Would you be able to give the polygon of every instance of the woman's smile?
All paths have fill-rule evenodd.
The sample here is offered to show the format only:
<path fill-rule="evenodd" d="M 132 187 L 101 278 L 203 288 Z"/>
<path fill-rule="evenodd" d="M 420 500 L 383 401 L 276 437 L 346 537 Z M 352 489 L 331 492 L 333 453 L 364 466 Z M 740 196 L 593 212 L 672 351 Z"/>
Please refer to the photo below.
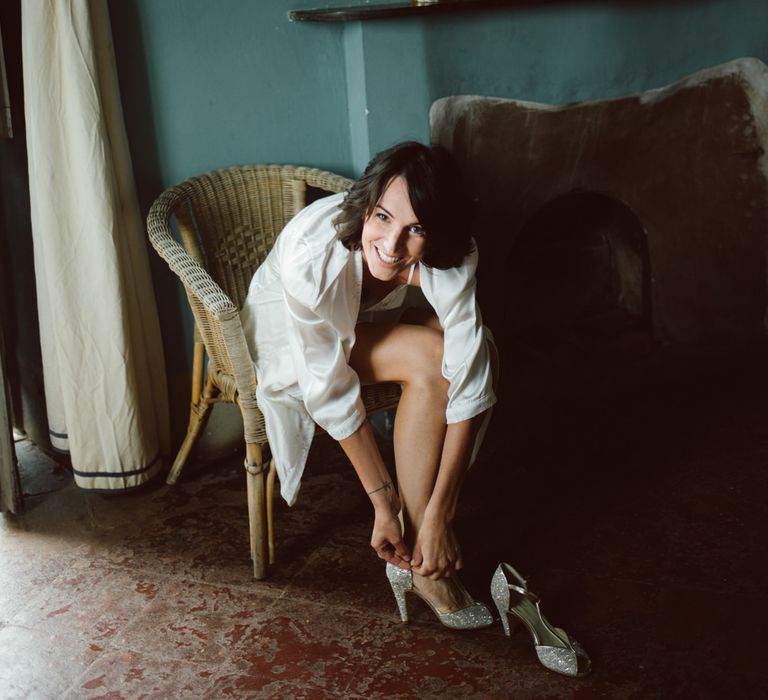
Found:
<path fill-rule="evenodd" d="M 380 259 L 384 264 L 389 265 L 395 265 L 402 260 L 402 256 L 392 256 L 385 253 L 381 250 L 378 246 L 374 245 Z"/>

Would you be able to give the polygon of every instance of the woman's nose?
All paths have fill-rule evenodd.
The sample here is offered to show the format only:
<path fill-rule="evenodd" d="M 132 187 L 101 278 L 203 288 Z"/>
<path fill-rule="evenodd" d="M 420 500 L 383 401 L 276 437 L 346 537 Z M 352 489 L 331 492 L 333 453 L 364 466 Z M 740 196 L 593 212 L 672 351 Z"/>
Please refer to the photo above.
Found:
<path fill-rule="evenodd" d="M 393 230 L 388 232 L 385 238 L 388 253 L 393 253 L 397 252 L 400 247 L 403 236 L 403 231 L 397 230 Z"/>

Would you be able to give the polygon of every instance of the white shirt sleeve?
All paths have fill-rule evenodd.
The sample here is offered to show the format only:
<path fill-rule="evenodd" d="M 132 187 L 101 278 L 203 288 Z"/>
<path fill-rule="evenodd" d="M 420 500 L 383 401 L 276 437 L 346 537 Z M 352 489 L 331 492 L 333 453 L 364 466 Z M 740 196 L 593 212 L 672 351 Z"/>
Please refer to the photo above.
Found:
<path fill-rule="evenodd" d="M 444 349 L 442 373 L 449 383 L 446 423 L 455 423 L 474 417 L 491 407 L 496 401 L 493 384 L 487 335 L 475 297 L 476 287 L 475 274 L 478 256 L 475 248 L 459 267 L 443 270 L 421 266 L 420 273 L 421 286 L 425 296 L 435 310 L 444 332 Z"/>
<path fill-rule="evenodd" d="M 310 306 L 300 298 L 306 298 L 306 286 L 313 283 L 304 277 L 311 275 L 311 265 L 305 265 L 298 269 L 292 266 L 283 274 L 283 292 L 288 315 L 289 346 L 299 386 L 306 409 L 314 421 L 336 440 L 342 440 L 356 431 L 367 416 L 362 400 L 359 378 L 356 373 L 348 364 L 352 343 L 346 340 L 335 323 L 333 303 L 329 301 Z"/>

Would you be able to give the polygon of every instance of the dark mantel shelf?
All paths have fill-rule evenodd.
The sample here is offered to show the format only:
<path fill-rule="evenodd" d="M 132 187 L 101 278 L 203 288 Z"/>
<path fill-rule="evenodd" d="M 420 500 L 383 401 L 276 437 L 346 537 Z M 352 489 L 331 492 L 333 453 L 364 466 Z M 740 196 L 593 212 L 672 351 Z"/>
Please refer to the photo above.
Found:
<path fill-rule="evenodd" d="M 288 12 L 288 18 L 292 21 L 337 22 L 382 19 L 390 19 L 402 17 L 431 16 L 461 11 L 467 11 L 479 9 L 545 4 L 548 0 L 479 0 L 442 0 L 429 4 L 414 4 L 406 2 L 391 4 L 361 5 L 357 6 L 320 9 L 294 10 Z"/>

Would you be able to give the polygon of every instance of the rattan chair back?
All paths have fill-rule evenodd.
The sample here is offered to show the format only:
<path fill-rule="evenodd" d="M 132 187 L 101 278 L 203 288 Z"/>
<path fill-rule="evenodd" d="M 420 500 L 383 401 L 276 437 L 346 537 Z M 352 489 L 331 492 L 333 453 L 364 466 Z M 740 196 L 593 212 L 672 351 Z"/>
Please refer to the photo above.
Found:
<path fill-rule="evenodd" d="M 181 275 L 203 342 L 216 369 L 234 378 L 238 374 L 223 335 L 222 322 L 238 313 L 244 302 L 253 273 L 264 260 L 281 230 L 292 217 L 306 205 L 307 191 L 338 192 L 347 189 L 352 181 L 334 174 L 312 168 L 275 165 L 252 165 L 212 171 L 185 181 L 163 193 L 153 207 L 148 221 L 150 238 L 154 246 L 172 267 L 181 264 L 170 240 L 170 219 L 173 214 L 184 249 L 210 276 L 227 298 L 215 298 L 217 293 L 196 276 L 196 284 L 189 285 Z M 203 300 L 204 296 L 214 302 L 214 314 Z"/>

